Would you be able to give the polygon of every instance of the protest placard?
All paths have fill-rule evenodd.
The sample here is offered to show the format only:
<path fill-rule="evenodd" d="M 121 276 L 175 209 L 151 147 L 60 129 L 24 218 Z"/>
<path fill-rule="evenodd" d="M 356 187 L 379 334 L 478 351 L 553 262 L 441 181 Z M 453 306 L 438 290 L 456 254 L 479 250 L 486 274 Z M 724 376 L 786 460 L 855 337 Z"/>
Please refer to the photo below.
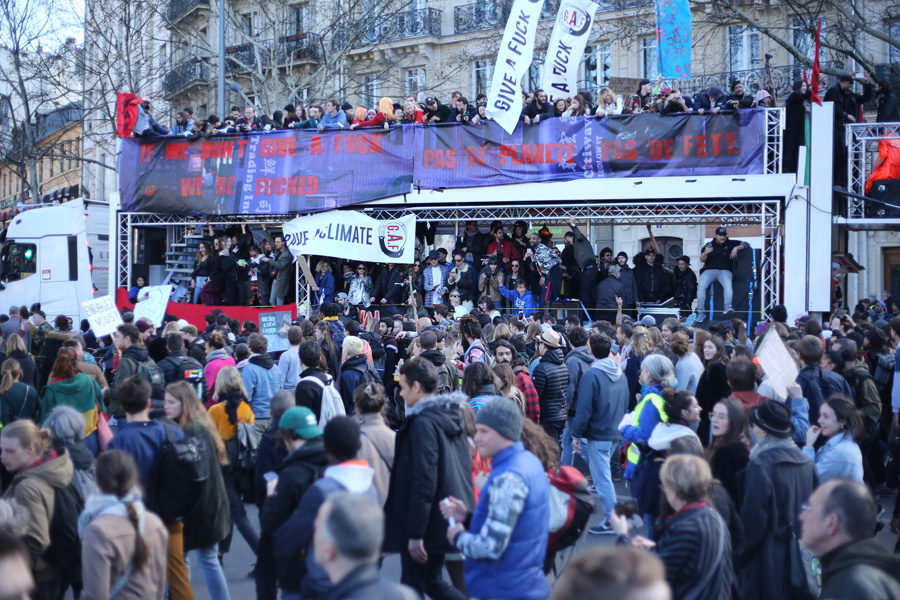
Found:
<path fill-rule="evenodd" d="M 83 302 L 82 305 L 91 327 L 94 334 L 98 337 L 114 333 L 117 327 L 123 323 L 121 316 L 111 296 L 107 295 L 99 298 Z"/>
<path fill-rule="evenodd" d="M 757 349 L 757 357 L 778 398 L 783 398 L 787 396 L 787 387 L 796 381 L 799 371 L 785 344 L 772 328 L 765 336 Z"/>
<path fill-rule="evenodd" d="M 141 289 L 139 299 L 134 308 L 134 318 L 135 322 L 143 318 L 149 321 L 156 327 L 161 327 L 171 293 L 172 289 L 172 285 L 149 286 Z"/>
<path fill-rule="evenodd" d="M 272 311 L 274 312 L 260 313 L 259 318 L 259 332 L 268 340 L 268 352 L 274 352 L 287 350 L 290 346 L 287 337 L 287 331 L 291 327 L 293 317 L 291 311 Z"/>

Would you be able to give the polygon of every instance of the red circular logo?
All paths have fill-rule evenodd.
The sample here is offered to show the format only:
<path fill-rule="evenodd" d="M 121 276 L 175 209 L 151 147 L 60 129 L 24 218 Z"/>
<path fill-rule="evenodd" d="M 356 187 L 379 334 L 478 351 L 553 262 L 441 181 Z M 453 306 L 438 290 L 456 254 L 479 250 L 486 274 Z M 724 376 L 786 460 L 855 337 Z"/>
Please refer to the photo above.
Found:
<path fill-rule="evenodd" d="M 150 185 L 146 187 L 145 188 L 144 192 L 146 196 L 153 196 L 156 190 L 155 186 L 151 185 Z"/>

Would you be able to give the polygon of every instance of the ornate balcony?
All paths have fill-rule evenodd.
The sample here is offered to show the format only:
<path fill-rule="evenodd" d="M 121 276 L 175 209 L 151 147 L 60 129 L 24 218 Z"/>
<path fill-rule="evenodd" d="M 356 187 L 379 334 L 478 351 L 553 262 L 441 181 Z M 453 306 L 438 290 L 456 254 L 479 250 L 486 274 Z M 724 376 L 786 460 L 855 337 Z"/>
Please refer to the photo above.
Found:
<path fill-rule="evenodd" d="M 166 16 L 169 23 L 173 23 L 197 7 L 202 7 L 209 8 L 209 0 L 169 0 L 167 8 Z"/>
<path fill-rule="evenodd" d="M 429 36 L 441 36 L 441 9 L 425 8 L 423 9 L 405 11 L 389 17 L 377 26 L 366 31 L 362 38 L 356 45 L 364 45 Z"/>
<path fill-rule="evenodd" d="M 458 34 L 503 28 L 509 15 L 512 4 L 512 0 L 491 0 L 487 2 L 479 2 L 454 7 L 454 33 Z M 598 0 L 599 8 L 598 13 L 651 6 L 653 0 Z M 556 17 L 562 0 L 546 0 L 541 13 L 541 19 L 552 19 Z"/>
<path fill-rule="evenodd" d="M 322 51 L 321 39 L 318 35 L 310 33 L 305 33 L 288 36 L 284 36 L 279 39 L 278 56 L 278 60 L 279 64 L 296 64 L 310 62 L 317 62 L 321 61 Z"/>
<path fill-rule="evenodd" d="M 760 90 L 768 86 L 768 77 L 764 67 L 757 69 L 705 74 L 694 74 L 692 79 L 684 81 L 671 81 L 666 83 L 676 86 L 685 94 L 693 96 L 712 86 L 720 87 L 726 94 L 730 93 L 731 82 L 736 80 L 744 83 L 745 93 L 755 95 Z M 771 68 L 772 84 L 775 90 L 778 102 L 782 103 L 792 91 L 793 81 L 802 79 L 804 67 L 788 65 Z M 836 84 L 838 77 L 824 74 L 820 75 L 819 85 L 821 90 Z M 842 69 L 843 65 L 840 61 L 822 62 L 822 68 Z M 634 91 L 624 90 L 614 90 L 620 94 L 630 94 Z"/>
<path fill-rule="evenodd" d="M 229 46 L 225 48 L 225 56 L 226 69 L 231 72 L 237 72 L 265 68 L 271 66 L 273 57 L 272 54 L 273 40 L 257 40 L 253 42 L 247 42 L 239 45 Z"/>
<path fill-rule="evenodd" d="M 194 58 L 177 66 L 165 74 L 163 85 L 165 96 L 168 97 L 194 84 L 200 84 L 205 83 L 211 79 L 211 74 L 206 64 L 202 59 Z"/>

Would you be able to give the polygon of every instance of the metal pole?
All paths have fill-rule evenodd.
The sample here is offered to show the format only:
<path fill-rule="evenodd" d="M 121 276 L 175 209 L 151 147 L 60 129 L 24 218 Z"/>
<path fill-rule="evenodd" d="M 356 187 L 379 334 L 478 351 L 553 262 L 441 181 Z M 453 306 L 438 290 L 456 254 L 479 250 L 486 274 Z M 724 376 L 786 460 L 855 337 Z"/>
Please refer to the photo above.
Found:
<path fill-rule="evenodd" d="M 225 102 L 225 0 L 219 0 L 218 47 L 219 52 L 218 61 L 218 101 L 220 114 L 226 115 Z"/>

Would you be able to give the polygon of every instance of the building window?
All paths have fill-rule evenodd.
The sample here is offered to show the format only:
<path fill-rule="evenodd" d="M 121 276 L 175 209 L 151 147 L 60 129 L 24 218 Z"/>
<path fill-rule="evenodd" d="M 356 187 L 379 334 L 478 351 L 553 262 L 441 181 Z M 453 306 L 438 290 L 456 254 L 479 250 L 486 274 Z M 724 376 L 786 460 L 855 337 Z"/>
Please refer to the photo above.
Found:
<path fill-rule="evenodd" d="M 365 81 L 363 91 L 363 104 L 368 108 L 376 108 L 380 99 L 380 82 L 377 76 L 365 76 Z"/>
<path fill-rule="evenodd" d="M 611 43 L 602 43 L 600 44 L 587 46 L 582 64 L 581 87 L 594 91 L 595 86 L 597 88 L 608 85 L 611 72 Z"/>
<path fill-rule="evenodd" d="M 427 90 L 426 79 L 426 68 L 407 69 L 405 80 L 406 84 L 405 88 L 406 92 L 406 96 L 414 96 L 418 100 L 422 100 L 421 95 Z"/>
<path fill-rule="evenodd" d="M 759 35 L 758 31 L 752 28 L 743 26 L 730 26 L 728 30 L 729 54 L 729 62 L 730 72 L 749 70 L 756 70 L 760 67 L 759 52 Z"/>
<path fill-rule="evenodd" d="M 643 78 L 655 81 L 659 72 L 657 49 L 657 41 L 655 37 L 650 37 L 641 39 L 642 74 Z"/>
<path fill-rule="evenodd" d="M 533 93 L 536 90 L 541 88 L 541 79 L 545 58 L 545 53 L 541 53 L 535 52 L 533 58 L 532 62 L 527 72 L 523 87 L 524 87 L 525 91 Z"/>
<path fill-rule="evenodd" d="M 471 98 L 475 98 L 480 93 L 488 94 L 489 93 L 493 75 L 494 64 L 493 60 L 487 59 L 482 59 L 473 61 L 473 85 Z"/>
<path fill-rule="evenodd" d="M 794 45 L 799 51 L 811 61 L 815 59 L 815 32 L 816 22 L 812 21 L 812 34 L 810 31 L 805 20 L 801 18 L 794 18 L 791 22 L 791 38 Z M 822 17 L 821 36 L 822 41 L 826 40 L 826 20 Z M 821 44 L 820 51 L 820 60 L 825 61 L 825 46 Z M 796 58 L 792 58 L 795 65 L 801 64 Z"/>
<path fill-rule="evenodd" d="M 74 169 L 75 165 L 75 158 L 78 153 L 78 141 L 72 141 L 71 144 L 71 148 L 69 154 L 69 170 Z"/>
<path fill-rule="evenodd" d="M 293 15 L 293 20 L 296 34 L 301 35 L 307 33 L 310 28 L 310 12 L 308 4 L 303 4 L 292 7 Z"/>

